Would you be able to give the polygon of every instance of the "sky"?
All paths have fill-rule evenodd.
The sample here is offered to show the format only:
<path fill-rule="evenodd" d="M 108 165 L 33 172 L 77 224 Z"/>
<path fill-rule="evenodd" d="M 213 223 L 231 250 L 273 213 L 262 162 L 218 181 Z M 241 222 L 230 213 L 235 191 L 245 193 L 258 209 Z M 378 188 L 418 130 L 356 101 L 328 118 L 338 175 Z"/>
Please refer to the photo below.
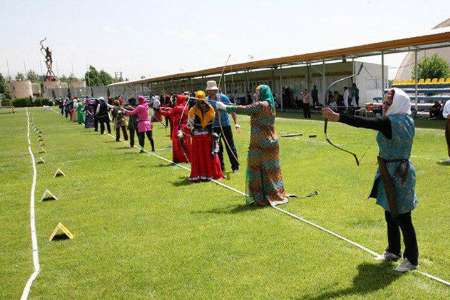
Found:
<path fill-rule="evenodd" d="M 131 0 L 124 1 L 82 0 L 0 0 L 0 24 L 1 28 L 0 57 L 0 73 L 13 76 L 17 73 L 32 69 L 40 74 L 46 72 L 38 41 L 46 37 L 54 56 L 54 70 L 57 76 L 73 74 L 82 76 L 90 64 L 109 73 L 122 72 L 124 78 L 135 79 L 195 70 L 223 65 L 230 54 L 230 64 L 268 58 L 351 46 L 426 32 L 439 23 L 450 17 L 450 1 L 440 1 L 410 0 L 406 1 L 360 0 L 325 1 L 321 0 L 280 0 L 276 1 L 236 0 L 217 1 Z M 390 77 L 394 73 L 404 55 L 388 55 L 384 62 L 390 66 Z"/>

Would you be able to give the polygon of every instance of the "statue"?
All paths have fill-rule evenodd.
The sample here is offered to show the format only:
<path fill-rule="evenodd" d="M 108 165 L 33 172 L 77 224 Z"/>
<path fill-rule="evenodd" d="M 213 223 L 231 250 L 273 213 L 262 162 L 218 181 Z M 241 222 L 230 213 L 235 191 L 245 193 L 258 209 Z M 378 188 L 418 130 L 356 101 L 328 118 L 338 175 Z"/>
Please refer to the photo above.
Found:
<path fill-rule="evenodd" d="M 56 79 L 56 77 L 52 69 L 53 60 L 52 57 L 52 53 L 49 47 L 44 47 L 44 46 L 43 42 L 47 39 L 45 37 L 44 39 L 40 41 L 41 49 L 40 49 L 45 58 L 46 68 L 47 66 L 47 72 L 45 77 L 45 81 L 55 81 Z"/>

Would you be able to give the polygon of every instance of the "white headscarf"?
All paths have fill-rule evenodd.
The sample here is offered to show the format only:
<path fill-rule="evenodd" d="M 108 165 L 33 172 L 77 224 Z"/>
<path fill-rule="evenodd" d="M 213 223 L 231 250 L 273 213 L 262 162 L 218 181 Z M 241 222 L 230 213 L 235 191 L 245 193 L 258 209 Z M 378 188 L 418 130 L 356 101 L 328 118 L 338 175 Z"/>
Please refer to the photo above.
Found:
<path fill-rule="evenodd" d="M 388 115 L 401 114 L 406 114 L 411 115 L 411 105 L 410 98 L 403 90 L 398 88 L 394 88 L 395 93 L 394 96 L 392 105 L 389 107 L 385 115 L 388 116 Z"/>

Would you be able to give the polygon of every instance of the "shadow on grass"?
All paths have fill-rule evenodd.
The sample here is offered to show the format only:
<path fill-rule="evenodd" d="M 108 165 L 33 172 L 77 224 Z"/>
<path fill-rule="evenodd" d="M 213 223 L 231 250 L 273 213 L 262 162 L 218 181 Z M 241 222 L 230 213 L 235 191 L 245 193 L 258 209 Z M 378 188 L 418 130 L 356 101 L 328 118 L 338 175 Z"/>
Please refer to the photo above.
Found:
<path fill-rule="evenodd" d="M 219 208 L 215 208 L 210 210 L 198 211 L 194 211 L 190 213 L 192 214 L 230 214 L 243 213 L 257 210 L 265 208 L 269 206 L 263 207 L 262 207 L 255 205 L 248 205 L 242 204 L 240 205 L 232 205 L 225 207 Z"/>
<path fill-rule="evenodd" d="M 443 161 L 440 161 L 436 162 L 437 165 L 450 167 L 450 162 Z"/>
<path fill-rule="evenodd" d="M 368 263 L 363 263 L 357 266 L 358 274 L 353 279 L 353 283 L 351 287 L 346 288 L 333 291 L 326 291 L 316 296 L 301 297 L 298 299 L 318 300 L 331 299 L 349 296 L 356 296 L 363 297 L 368 294 L 387 287 L 401 276 L 402 274 L 392 270 L 392 265 L 387 263 L 376 264 Z"/>
<path fill-rule="evenodd" d="M 133 149 L 128 146 L 121 146 L 119 147 L 114 148 L 117 150 L 120 150 Z"/>
<path fill-rule="evenodd" d="M 192 183 L 185 177 L 178 177 L 180 178 L 176 181 L 171 182 L 173 186 L 178 187 L 183 186 L 187 186 L 192 184 L 194 183 Z"/>

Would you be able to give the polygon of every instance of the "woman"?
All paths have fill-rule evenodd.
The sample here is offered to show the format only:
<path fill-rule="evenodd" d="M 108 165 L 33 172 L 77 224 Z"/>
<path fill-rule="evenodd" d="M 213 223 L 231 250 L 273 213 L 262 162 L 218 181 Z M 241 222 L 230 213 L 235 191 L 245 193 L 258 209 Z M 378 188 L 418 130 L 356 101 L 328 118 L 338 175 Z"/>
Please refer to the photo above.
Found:
<path fill-rule="evenodd" d="M 94 99 L 89 99 L 89 97 L 86 101 L 86 105 L 84 109 L 85 113 L 85 128 L 94 128 L 95 126 L 96 118 L 95 114 L 97 105 L 97 101 Z"/>
<path fill-rule="evenodd" d="M 73 122 L 77 122 L 77 110 L 79 103 L 78 99 L 76 98 L 73 99 L 73 104 L 70 115 L 71 117 L 71 121 Z"/>
<path fill-rule="evenodd" d="M 415 188 L 416 175 L 414 167 L 409 160 L 415 133 L 414 121 L 411 117 L 411 109 L 410 98 L 403 90 L 396 88 L 389 90 L 383 103 L 384 118 L 366 118 L 339 114 L 334 112 L 329 107 L 322 110 L 324 118 L 334 122 L 341 122 L 352 126 L 373 129 L 378 131 L 376 140 L 379 148 L 378 161 L 379 165 L 370 197 L 377 199 L 377 204 L 383 207 L 387 224 L 388 240 L 388 246 L 385 252 L 377 259 L 385 261 L 397 261 L 401 256 L 400 230 L 402 232 L 405 246 L 405 250 L 403 254 L 404 260 L 395 270 L 399 272 L 406 272 L 417 268 L 418 262 L 418 249 L 415 231 L 412 222 L 411 214 L 417 203 Z"/>
<path fill-rule="evenodd" d="M 128 119 L 129 141 L 130 139 L 130 148 L 133 148 L 134 146 L 135 139 L 135 135 L 137 135 L 137 130 L 138 126 L 137 117 L 136 115 L 130 115 Z M 130 110 L 134 110 L 136 106 L 136 99 L 131 97 L 128 101 L 128 106 L 127 104 L 126 109 Z"/>
<path fill-rule="evenodd" d="M 125 115 L 124 114 L 123 109 L 120 104 L 119 100 L 115 100 L 112 112 L 116 135 L 116 142 L 120 142 L 120 130 L 122 130 L 125 142 L 126 141 L 128 140 L 127 128 L 126 130 L 127 123 L 127 119 Z"/>
<path fill-rule="evenodd" d="M 220 102 L 216 102 L 219 109 L 238 113 L 249 114 L 251 118 L 251 130 L 250 143 L 248 155 L 247 182 L 248 195 L 247 204 L 251 204 L 255 203 L 260 206 L 284 204 L 288 202 L 288 198 L 285 192 L 281 172 L 279 158 L 279 141 L 274 129 L 275 117 L 275 104 L 270 87 L 266 85 L 261 85 L 256 88 L 256 103 L 245 106 L 227 106 Z"/>
<path fill-rule="evenodd" d="M 190 161 L 190 154 L 191 150 L 190 135 L 189 129 L 187 127 L 188 112 L 187 101 L 187 97 L 184 95 L 177 95 L 176 104 L 173 108 L 165 107 L 161 107 L 161 113 L 164 117 L 169 118 L 174 128 L 171 134 L 172 144 L 172 160 L 176 163 L 186 162 L 186 163 Z"/>
<path fill-rule="evenodd" d="M 84 115 L 83 113 L 85 104 L 83 100 L 80 99 L 78 102 L 76 110 L 77 120 L 78 124 L 83 124 L 84 122 Z"/>
<path fill-rule="evenodd" d="M 138 99 L 139 105 L 134 109 L 132 111 L 124 110 L 125 115 L 132 116 L 136 115 L 138 119 L 137 124 L 138 133 L 138 137 L 139 143 L 141 148 L 140 153 L 144 153 L 145 137 L 146 135 L 149 140 L 151 145 L 152 152 L 155 152 L 154 143 L 152 136 L 152 124 L 150 120 L 149 121 L 148 110 L 149 110 L 148 105 L 144 96 L 139 96 Z"/>
<path fill-rule="evenodd" d="M 160 122 L 162 121 L 161 112 L 161 105 L 159 95 L 158 97 L 157 95 L 152 97 L 152 110 L 153 108 L 152 122 Z"/>
<path fill-rule="evenodd" d="M 197 91 L 195 94 L 197 99 L 198 99 L 195 105 L 189 110 L 188 117 L 188 126 L 191 130 L 192 140 L 191 165 L 191 171 L 189 180 L 193 182 L 205 181 L 209 181 L 212 179 L 219 179 L 223 178 L 220 162 L 217 152 L 218 152 L 218 136 L 213 133 L 213 123 L 215 114 L 214 109 L 206 100 L 205 92 L 201 91 Z"/>
<path fill-rule="evenodd" d="M 97 107 L 96 112 L 97 119 L 100 125 L 101 134 L 104 134 L 105 128 L 105 124 L 109 135 L 110 133 L 111 135 L 110 121 L 109 112 L 109 108 L 108 104 L 103 97 L 98 98 L 99 102 L 99 103 Z"/>

